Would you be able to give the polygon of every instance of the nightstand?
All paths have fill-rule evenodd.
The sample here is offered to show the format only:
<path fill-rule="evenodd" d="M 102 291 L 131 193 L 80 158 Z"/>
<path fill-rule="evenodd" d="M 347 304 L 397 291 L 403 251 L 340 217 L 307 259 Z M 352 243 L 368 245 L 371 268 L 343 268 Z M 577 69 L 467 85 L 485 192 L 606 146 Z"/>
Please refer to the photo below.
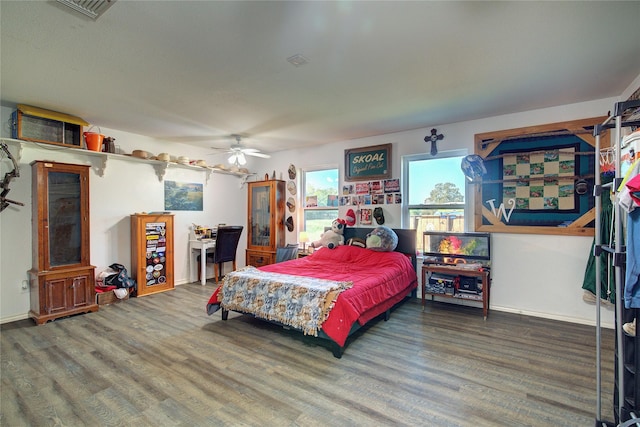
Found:
<path fill-rule="evenodd" d="M 310 252 L 302 251 L 298 251 L 297 258 L 302 258 L 307 256 L 311 254 Z"/>

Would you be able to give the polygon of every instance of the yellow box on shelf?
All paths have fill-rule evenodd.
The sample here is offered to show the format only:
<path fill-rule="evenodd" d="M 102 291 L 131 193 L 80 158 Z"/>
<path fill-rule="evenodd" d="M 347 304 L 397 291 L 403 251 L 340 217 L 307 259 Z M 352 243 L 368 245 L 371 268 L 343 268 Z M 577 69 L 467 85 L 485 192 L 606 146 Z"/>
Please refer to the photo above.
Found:
<path fill-rule="evenodd" d="M 82 138 L 83 126 L 88 126 L 89 123 L 80 118 L 67 114 L 22 104 L 18 104 L 17 109 L 12 115 L 12 137 L 15 139 L 79 148 L 83 148 L 83 142 Z"/>

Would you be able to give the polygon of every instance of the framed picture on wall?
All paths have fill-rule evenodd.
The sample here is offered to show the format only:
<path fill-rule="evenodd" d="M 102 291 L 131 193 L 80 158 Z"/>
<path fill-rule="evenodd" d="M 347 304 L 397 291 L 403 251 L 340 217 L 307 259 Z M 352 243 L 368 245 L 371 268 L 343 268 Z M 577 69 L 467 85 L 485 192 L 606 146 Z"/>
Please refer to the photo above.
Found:
<path fill-rule="evenodd" d="M 367 181 L 391 178 L 391 152 L 392 144 L 384 144 L 382 145 L 358 148 L 345 150 L 345 181 Z"/>
<path fill-rule="evenodd" d="M 493 232 L 592 236 L 594 232 L 595 207 L 590 192 L 580 191 L 581 186 L 593 187 L 596 170 L 595 138 L 593 134 L 594 126 L 603 122 L 604 117 L 588 119 L 478 134 L 475 137 L 475 151 L 483 160 L 486 173 L 481 179 L 472 181 L 474 188 L 474 206 L 475 230 L 481 232 Z M 609 146 L 608 135 L 603 143 Z"/>

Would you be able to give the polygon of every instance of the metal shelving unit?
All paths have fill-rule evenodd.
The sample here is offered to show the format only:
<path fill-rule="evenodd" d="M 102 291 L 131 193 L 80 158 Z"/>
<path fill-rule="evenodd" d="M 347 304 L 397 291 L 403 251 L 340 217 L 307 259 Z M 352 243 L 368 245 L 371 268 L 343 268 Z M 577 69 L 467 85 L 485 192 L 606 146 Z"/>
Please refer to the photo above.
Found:
<path fill-rule="evenodd" d="M 640 126 L 640 120 L 622 120 L 629 111 L 640 111 L 640 100 L 616 103 L 613 114 L 602 123 L 594 128 L 594 135 L 596 139 L 595 154 L 599 156 L 601 145 L 601 134 L 608 129 L 614 129 L 613 137 L 615 176 L 611 185 L 602 185 L 598 161 L 595 162 L 595 177 L 594 195 L 596 199 L 595 208 L 595 234 L 594 257 L 612 254 L 615 273 L 615 324 L 616 328 L 614 409 L 615 424 L 621 427 L 636 424 L 640 427 L 640 419 L 636 414 L 639 408 L 640 400 L 640 339 L 624 333 L 622 325 L 634 319 L 640 313 L 638 309 L 625 309 L 623 300 L 626 258 L 626 249 L 623 244 L 622 209 L 617 203 L 613 203 L 614 245 L 604 245 L 601 239 L 601 199 L 604 193 L 608 198 L 610 191 L 614 197 L 623 180 L 621 173 L 621 131 L 623 127 Z M 595 262 L 596 280 L 596 333 L 597 395 L 596 426 L 611 426 L 615 425 L 602 419 L 601 361 L 601 262 Z"/>

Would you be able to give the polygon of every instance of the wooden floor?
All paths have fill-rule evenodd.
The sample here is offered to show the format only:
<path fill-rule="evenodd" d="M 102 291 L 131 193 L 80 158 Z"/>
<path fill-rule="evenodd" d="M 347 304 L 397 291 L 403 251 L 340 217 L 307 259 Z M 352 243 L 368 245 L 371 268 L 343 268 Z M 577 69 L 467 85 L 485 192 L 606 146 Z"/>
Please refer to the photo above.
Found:
<path fill-rule="evenodd" d="M 393 311 L 389 321 L 377 320 L 351 341 L 341 359 L 335 359 L 329 349 L 298 333 L 232 313 L 225 323 L 218 312 L 208 317 L 204 307 L 213 288 L 188 283 L 171 291 L 104 306 L 97 313 L 75 316 L 36 327 L 30 319 L 1 326 L 1 426 L 9 426 L 303 426 L 402 425 L 421 426 L 593 426 L 596 418 L 595 328 L 493 311 L 484 322 L 480 310 L 443 303 L 429 303 L 424 313 L 418 302 L 408 301 Z M 603 419 L 612 421 L 613 333 L 603 330 Z"/>

